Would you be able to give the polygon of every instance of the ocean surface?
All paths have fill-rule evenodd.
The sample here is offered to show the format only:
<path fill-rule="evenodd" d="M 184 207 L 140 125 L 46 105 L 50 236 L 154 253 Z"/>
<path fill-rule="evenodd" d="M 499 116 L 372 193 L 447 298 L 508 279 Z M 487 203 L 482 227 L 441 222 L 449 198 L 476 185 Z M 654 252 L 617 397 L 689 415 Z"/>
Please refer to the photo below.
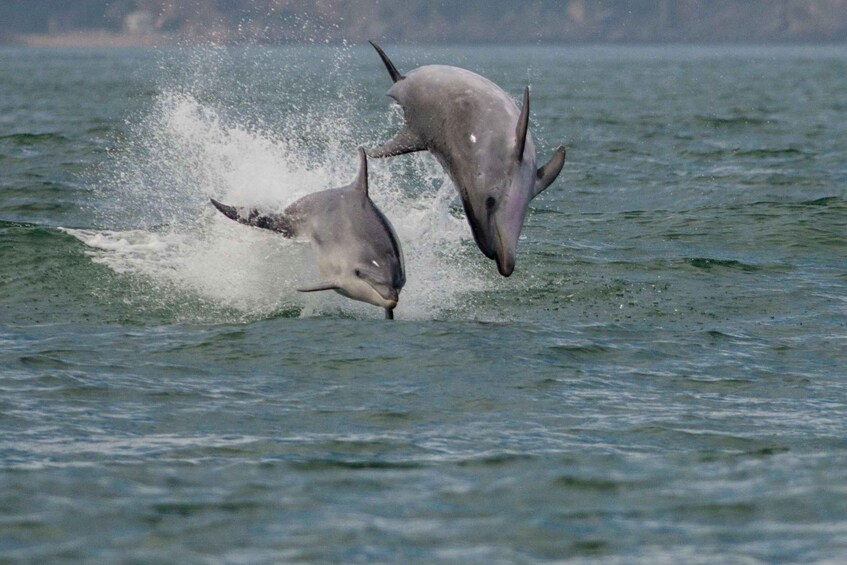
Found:
<path fill-rule="evenodd" d="M 429 63 L 457 64 L 489 77 L 518 99 L 526 83 L 532 86 L 531 127 L 542 164 L 562 142 L 569 150 L 560 178 L 530 205 L 513 276 L 504 280 L 476 248 L 449 179 L 430 155 L 418 154 L 371 162 L 371 196 L 396 227 L 405 255 L 408 280 L 392 323 L 377 308 L 330 293 L 300 294 L 294 289 L 316 277 L 308 246 L 231 222 L 212 210 L 208 198 L 278 210 L 304 194 L 348 183 L 355 175 L 357 146 L 374 146 L 397 131 L 402 115 L 385 95 L 391 80 L 370 46 L 135 50 L 0 49 L 0 563 L 844 563 L 847 552 L 847 47 L 419 47 L 384 45 L 401 72 Z"/>

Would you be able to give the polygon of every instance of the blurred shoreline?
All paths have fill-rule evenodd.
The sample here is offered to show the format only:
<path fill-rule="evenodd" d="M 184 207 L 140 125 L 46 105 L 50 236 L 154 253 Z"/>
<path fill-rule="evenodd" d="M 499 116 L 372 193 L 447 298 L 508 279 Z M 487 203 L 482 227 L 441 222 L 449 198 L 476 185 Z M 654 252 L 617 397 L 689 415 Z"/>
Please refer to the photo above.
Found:
<path fill-rule="evenodd" d="M 82 47 L 112 47 L 116 48 L 125 47 L 153 47 L 179 44 L 179 38 L 172 34 L 157 33 L 144 35 L 112 32 L 104 30 L 78 30 L 64 33 L 42 33 L 14 34 L 0 39 L 0 45 L 27 47 L 77 48 Z"/>
<path fill-rule="evenodd" d="M 78 30 L 70 32 L 13 34 L 0 37 L 0 47 L 63 48 L 114 48 L 182 46 L 199 45 L 230 45 L 253 44 L 282 45 L 308 45 L 316 42 L 302 41 L 270 42 L 266 41 L 232 41 L 207 37 L 201 38 L 188 38 L 180 34 L 154 33 L 141 35 L 101 30 Z M 509 44 L 514 45 L 544 44 L 551 45 L 640 45 L 648 46 L 675 45 L 727 45 L 772 46 L 811 45 L 830 46 L 847 45 L 847 39 L 824 39 L 812 40 L 805 38 L 801 39 L 756 40 L 745 41 L 737 40 L 638 40 L 541 40 L 521 42 L 499 40 L 462 42 L 452 41 L 391 41 L 387 43 L 397 43 L 429 45 L 449 45 L 466 43 L 470 45 Z M 321 41 L 319 45 L 350 43 L 346 41 Z M 351 43 L 365 44 L 365 41 Z"/>
<path fill-rule="evenodd" d="M 624 0 L 528 0 L 518 3 L 507 0 L 408 0 L 400 4 L 379 0 L 196 0 L 177 2 L 170 0 L 91 0 L 67 2 L 52 0 L 0 0 L 0 44 L 40 47 L 113 47 L 208 44 L 225 45 L 252 44 L 361 44 L 372 38 L 383 43 L 432 45 L 443 44 L 665 44 L 754 44 L 847 44 L 847 0 L 646 0 L 635 2 Z"/>

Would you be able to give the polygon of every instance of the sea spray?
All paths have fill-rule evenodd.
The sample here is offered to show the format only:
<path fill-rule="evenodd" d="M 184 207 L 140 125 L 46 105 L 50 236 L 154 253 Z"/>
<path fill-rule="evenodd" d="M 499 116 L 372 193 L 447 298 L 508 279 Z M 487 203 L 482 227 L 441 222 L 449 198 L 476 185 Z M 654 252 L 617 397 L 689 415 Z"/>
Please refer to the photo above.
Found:
<path fill-rule="evenodd" d="M 168 303 L 173 295 L 193 297 L 192 303 L 208 304 L 178 318 L 220 320 L 222 309 L 231 312 L 225 319 L 251 320 L 295 311 L 305 316 L 322 315 L 378 317 L 381 313 L 332 293 L 299 294 L 295 289 L 317 277 L 307 244 L 228 222 L 212 209 L 208 199 L 278 211 L 306 194 L 347 184 L 355 175 L 357 147 L 383 135 L 358 116 L 364 112 L 357 94 L 357 78 L 345 75 L 341 63 L 326 65 L 326 57 L 347 58 L 348 49 L 322 50 L 317 54 L 300 48 L 297 55 L 320 59 L 322 72 L 333 72 L 331 79 L 309 75 L 297 85 L 288 84 L 278 65 L 275 74 L 256 67 L 256 57 L 252 67 L 238 66 L 224 49 L 192 50 L 186 60 L 191 69 L 162 64 L 162 87 L 148 112 L 130 123 L 130 135 L 112 151 L 96 185 L 100 205 L 95 213 L 100 229 L 66 230 L 86 244 L 93 259 L 125 277 L 142 277 L 149 301 Z M 444 316 L 465 304 L 471 292 L 492 285 L 454 203 L 456 191 L 432 157 L 422 154 L 391 160 L 373 160 L 370 169 L 371 196 L 394 225 L 404 251 L 408 281 L 396 312 L 399 319 L 424 319 Z M 254 74 L 265 88 L 270 88 L 269 75 L 279 81 L 269 93 L 286 92 L 266 115 L 267 102 L 257 101 L 261 94 L 246 86 Z M 381 111 L 380 126 L 400 120 L 396 109 Z M 293 57 L 293 52 L 272 50 L 275 56 Z"/>

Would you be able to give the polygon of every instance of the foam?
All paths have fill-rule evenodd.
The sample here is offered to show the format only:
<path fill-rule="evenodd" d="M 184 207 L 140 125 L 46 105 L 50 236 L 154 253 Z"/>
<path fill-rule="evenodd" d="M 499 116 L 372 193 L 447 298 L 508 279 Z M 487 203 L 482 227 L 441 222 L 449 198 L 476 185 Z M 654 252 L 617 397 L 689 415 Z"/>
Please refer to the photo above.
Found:
<path fill-rule="evenodd" d="M 132 125 L 130 139 L 112 155 L 102 179 L 96 185 L 102 204 L 95 214 L 108 229 L 65 229 L 87 246 L 92 259 L 119 274 L 140 275 L 152 282 L 151 292 L 172 292 L 175 287 L 254 318 L 270 315 L 287 305 L 297 304 L 303 316 L 339 313 L 359 317 L 382 317 L 380 309 L 329 293 L 296 293 L 297 286 L 314 281 L 317 275 L 308 244 L 287 240 L 278 235 L 233 223 L 212 209 L 209 197 L 234 205 L 248 205 L 278 211 L 307 193 L 348 184 L 355 176 L 357 161 L 355 148 L 373 133 L 357 131 L 355 116 L 361 110 L 342 97 L 324 96 L 337 103 L 290 113 L 295 117 L 275 129 L 262 127 L 262 118 L 245 118 L 250 108 L 229 109 L 224 101 L 214 99 L 214 81 L 205 76 L 200 93 L 192 92 L 191 83 L 163 89 L 149 112 Z M 450 211 L 456 192 L 433 158 L 423 154 L 403 158 L 406 162 L 370 161 L 370 196 L 394 225 L 405 255 L 407 278 L 396 313 L 399 319 L 431 319 L 445 316 L 450 310 L 461 307 L 466 294 L 487 287 L 482 258 L 473 244 L 465 221 Z M 318 145 L 302 141 L 318 137 Z"/>

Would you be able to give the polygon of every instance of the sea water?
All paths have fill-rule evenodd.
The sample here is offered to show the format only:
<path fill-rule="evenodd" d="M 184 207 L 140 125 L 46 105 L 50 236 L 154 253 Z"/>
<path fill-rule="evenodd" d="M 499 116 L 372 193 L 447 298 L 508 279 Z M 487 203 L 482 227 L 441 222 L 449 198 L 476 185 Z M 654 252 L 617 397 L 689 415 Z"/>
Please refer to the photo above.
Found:
<path fill-rule="evenodd" d="M 505 280 L 475 246 L 450 180 L 429 154 L 371 161 L 371 197 L 393 223 L 405 252 L 407 279 L 393 323 L 382 319 L 382 310 L 329 293 L 301 294 L 294 289 L 317 276 L 308 245 L 230 222 L 212 209 L 208 198 L 278 211 L 301 196 L 353 180 L 358 146 L 376 146 L 399 129 L 403 114 L 384 96 L 391 80 L 370 47 L 263 47 L 138 50 L 0 50 L 0 562 L 394 563 L 681 562 L 840 562 L 847 551 L 847 50 L 833 47 L 386 47 L 401 73 L 428 63 L 455 64 L 488 76 L 518 100 L 527 83 L 532 91 L 531 126 L 541 165 L 561 143 L 569 152 L 560 178 L 532 203 L 520 242 L 515 275 Z"/>

